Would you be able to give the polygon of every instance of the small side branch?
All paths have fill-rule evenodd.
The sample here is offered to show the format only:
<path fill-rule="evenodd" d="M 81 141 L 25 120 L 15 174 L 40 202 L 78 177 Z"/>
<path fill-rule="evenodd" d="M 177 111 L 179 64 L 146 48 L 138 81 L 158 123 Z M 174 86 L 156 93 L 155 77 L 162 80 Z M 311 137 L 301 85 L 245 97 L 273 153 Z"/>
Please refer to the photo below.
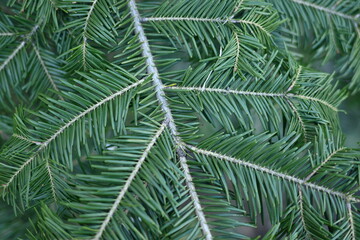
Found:
<path fill-rule="evenodd" d="M 239 10 L 241 6 L 242 5 L 244 0 L 239 0 L 237 4 L 236 4 L 234 9 L 233 12 L 234 15 L 229 18 L 232 19 L 233 19 L 235 15 Z"/>
<path fill-rule="evenodd" d="M 339 192 L 335 190 L 325 187 L 312 183 L 306 182 L 305 180 L 286 174 L 265 167 L 252 163 L 225 155 L 214 152 L 209 150 L 201 149 L 191 145 L 186 145 L 187 148 L 196 153 L 202 154 L 208 156 L 214 157 L 223 160 L 238 164 L 243 166 L 248 167 L 257 171 L 269 174 L 284 180 L 296 183 L 296 184 L 300 185 L 319 191 L 326 193 L 330 195 L 336 196 L 345 200 L 347 199 L 353 202 L 360 202 L 360 199 L 355 198 L 345 193 Z"/>
<path fill-rule="evenodd" d="M 96 4 L 97 4 L 98 0 L 94 0 L 85 19 L 85 23 L 83 29 L 83 41 L 81 46 L 82 50 L 82 63 L 85 70 L 86 68 L 86 57 L 87 37 L 87 33 L 90 19 L 93 12 Z"/>
<path fill-rule="evenodd" d="M 291 91 L 296 84 L 297 80 L 298 81 L 300 74 L 302 70 L 302 66 L 299 66 L 298 70 L 297 71 L 296 76 L 295 76 L 293 81 L 287 91 L 287 92 Z"/>
<path fill-rule="evenodd" d="M 31 31 L 30 33 L 25 36 L 25 40 L 22 41 L 17 47 L 6 59 L 0 66 L 0 71 L 2 71 L 10 62 L 17 54 L 25 45 L 27 42 L 31 37 L 37 30 L 39 27 L 39 25 L 35 25 Z"/>
<path fill-rule="evenodd" d="M 45 73 L 53 88 L 57 91 L 59 91 L 59 90 L 56 85 L 55 82 L 52 77 L 48 70 L 47 66 L 46 66 L 44 61 L 39 51 L 33 42 L 33 48 L 40 63 Z M 60 97 L 62 100 L 64 99 L 60 96 Z"/>
<path fill-rule="evenodd" d="M 302 0 L 292 0 L 293 2 L 306 6 L 322 11 L 328 14 L 338 16 L 352 21 L 356 21 L 356 17 L 354 16 L 348 15 L 337 11 L 331 8 L 327 8 L 319 5 Z"/>
<path fill-rule="evenodd" d="M 50 185 L 53 198 L 56 203 L 57 199 L 55 187 L 53 175 L 50 167 L 50 164 L 48 159 L 46 159 L 46 167 L 49 177 L 50 181 Z"/>
<path fill-rule="evenodd" d="M 271 33 L 266 30 L 262 25 L 256 22 L 248 20 L 240 19 L 233 19 L 230 17 L 226 19 L 216 18 L 207 18 L 187 17 L 148 17 L 146 18 L 141 18 L 141 21 L 144 22 L 165 21 L 174 21 L 172 22 L 181 21 L 186 21 L 203 22 L 222 23 L 220 24 L 233 23 L 242 23 L 256 26 L 257 27 L 265 33 L 266 35 L 271 36 Z"/>
<path fill-rule="evenodd" d="M 299 200 L 299 207 L 301 219 L 301 221 L 304 227 L 305 233 L 306 231 L 306 237 L 307 235 L 308 239 L 311 239 L 311 237 L 307 228 L 306 225 L 304 214 L 304 209 L 303 202 L 304 202 L 303 198 L 303 194 L 300 186 L 298 186 Z"/>
<path fill-rule="evenodd" d="M 240 41 L 238 36 L 237 33 L 234 33 L 235 40 L 236 44 L 236 53 L 234 67 L 234 72 L 237 72 L 238 68 L 238 64 L 240 56 Z"/>
<path fill-rule="evenodd" d="M 50 137 L 45 141 L 46 142 L 41 143 L 40 147 L 34 153 L 27 161 L 23 163 L 20 167 L 12 176 L 4 186 L 4 188 L 8 187 L 19 173 L 39 155 L 46 147 L 64 131 L 73 124 L 81 118 L 87 114 L 93 111 L 107 102 L 119 96 L 141 84 L 146 80 L 142 79 L 115 93 L 109 96 L 88 108 L 84 111 L 77 115 L 71 120 L 65 124 L 59 129 Z"/>
<path fill-rule="evenodd" d="M 35 145 L 40 145 L 44 144 L 42 142 L 34 141 L 31 140 L 17 134 L 13 134 L 12 136 L 16 138 L 21 139 L 30 143 L 37 144 Z"/>
<path fill-rule="evenodd" d="M 18 46 L 7 58 L 0 66 L 0 71 L 2 71 L 10 62 L 17 54 L 25 45 L 26 43 L 26 41 L 22 41 Z"/>
<path fill-rule="evenodd" d="M 126 181 L 110 210 L 106 216 L 105 220 L 103 221 L 99 230 L 93 239 L 94 240 L 99 240 L 102 236 L 105 230 L 113 216 L 117 210 L 121 202 L 121 201 L 127 192 L 131 184 L 137 175 L 141 167 L 145 161 L 148 155 L 158 139 L 164 131 L 167 124 L 163 123 L 160 128 L 155 134 L 137 162 L 136 166 L 135 167 Z"/>
<path fill-rule="evenodd" d="M 166 89 L 174 90 L 189 91 L 211 92 L 228 94 L 245 95 L 253 96 L 270 97 L 277 97 L 296 98 L 303 99 L 321 103 L 322 104 L 330 108 L 335 111 L 339 111 L 336 107 L 329 103 L 321 99 L 313 97 L 302 95 L 298 95 L 290 93 L 271 93 L 261 92 L 243 91 L 227 89 L 212 88 L 190 87 L 180 87 L 175 86 L 171 87 L 166 87 Z"/>
<path fill-rule="evenodd" d="M 304 138 L 305 143 L 307 140 L 307 132 L 304 121 L 303 120 L 299 112 L 295 106 L 290 100 L 286 98 L 286 100 L 288 103 L 293 112 L 296 116 L 301 126 L 302 132 L 303 130 Z"/>
<path fill-rule="evenodd" d="M 0 36 L 13 36 L 17 34 L 13 33 L 9 33 L 3 32 L 5 33 L 0 33 Z"/>
<path fill-rule="evenodd" d="M 306 181 L 310 180 L 310 178 L 316 174 L 329 160 L 331 160 L 332 157 L 339 152 L 345 150 L 346 148 L 347 147 L 342 147 L 332 152 L 322 163 L 307 176 L 304 180 Z"/>
<path fill-rule="evenodd" d="M 352 210 L 351 204 L 348 200 L 346 204 L 346 205 L 348 212 L 349 221 L 350 225 L 351 233 L 352 240 L 356 240 L 355 228 L 354 224 L 354 220 Z"/>

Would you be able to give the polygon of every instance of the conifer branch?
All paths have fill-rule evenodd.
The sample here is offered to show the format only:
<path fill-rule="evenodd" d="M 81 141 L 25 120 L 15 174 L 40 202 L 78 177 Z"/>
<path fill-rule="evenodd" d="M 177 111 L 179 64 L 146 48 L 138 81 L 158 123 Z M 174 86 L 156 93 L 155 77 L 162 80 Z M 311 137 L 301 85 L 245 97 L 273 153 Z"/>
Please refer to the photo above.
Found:
<path fill-rule="evenodd" d="M 355 22 L 358 19 L 354 16 L 348 15 L 334 10 L 330 8 L 328 8 L 312 3 L 302 0 L 290 0 L 301 5 L 307 6 L 324 12 L 331 15 L 335 15 L 343 18 L 348 19 Z"/>
<path fill-rule="evenodd" d="M 198 148 L 194 146 L 186 144 L 186 147 L 193 152 L 217 158 L 223 160 L 238 164 L 242 166 L 248 167 L 257 171 L 265 173 L 279 178 L 287 181 L 291 182 L 319 191 L 326 193 L 330 195 L 336 196 L 345 200 L 348 200 L 355 203 L 360 202 L 360 199 L 351 196 L 345 193 L 341 192 L 325 187 L 312 183 L 306 181 L 297 177 L 282 173 L 259 165 L 242 160 L 238 159 L 211 151 Z"/>
<path fill-rule="evenodd" d="M 256 26 L 257 27 L 263 31 L 266 35 L 271 36 L 271 33 L 265 29 L 262 25 L 256 22 L 248 20 L 240 19 L 231 19 L 231 17 L 230 17 L 226 19 L 214 18 L 207 18 L 187 17 L 148 17 L 146 18 L 141 18 L 142 23 L 143 22 L 148 22 L 153 21 L 151 22 L 158 21 L 185 21 L 204 22 L 209 22 L 225 24 L 230 23 L 242 23 Z"/>
<path fill-rule="evenodd" d="M 240 56 L 240 42 L 239 38 L 236 33 L 232 34 L 234 35 L 236 44 L 236 55 L 235 57 L 234 70 L 232 71 L 236 72 L 238 69 L 238 64 Z"/>
<path fill-rule="evenodd" d="M 96 234 L 93 240 L 99 240 L 102 236 L 107 226 L 115 213 L 121 202 L 121 201 L 127 192 L 133 180 L 134 180 L 142 165 L 145 161 L 148 155 L 158 139 L 166 128 L 167 124 L 165 121 L 160 127 L 159 129 L 152 138 L 146 148 L 137 162 L 133 170 L 130 175 L 126 181 L 110 210 L 106 216 L 105 220 L 103 221 L 99 230 Z"/>
<path fill-rule="evenodd" d="M 0 71 L 2 71 L 5 67 L 17 54 L 24 46 L 25 46 L 26 42 L 25 40 L 21 42 L 18 46 L 8 57 L 0 66 Z"/>
<path fill-rule="evenodd" d="M 299 112 L 293 103 L 287 98 L 286 99 L 286 100 L 293 112 L 296 116 L 301 126 L 302 132 L 303 130 L 304 138 L 304 142 L 308 141 L 307 140 L 307 132 L 304 121 L 303 120 Z"/>
<path fill-rule="evenodd" d="M 86 54 L 87 36 L 86 36 L 90 19 L 93 12 L 96 4 L 98 1 L 99 0 L 94 0 L 92 4 L 86 17 L 84 26 L 83 31 L 83 41 L 81 46 L 82 50 L 82 63 L 85 70 L 86 68 Z"/>
<path fill-rule="evenodd" d="M 329 103 L 324 100 L 317 98 L 303 95 L 299 95 L 288 93 L 290 94 L 287 94 L 288 97 L 293 98 L 297 98 L 313 101 L 318 102 L 328 107 L 334 111 L 337 112 L 339 111 L 338 108 Z"/>
<path fill-rule="evenodd" d="M 37 141 L 33 141 L 17 134 L 13 134 L 12 136 L 16 138 L 21 139 L 28 142 L 38 145 L 41 145 L 42 143 Z"/>
<path fill-rule="evenodd" d="M 2 71 L 6 66 L 6 65 L 10 63 L 10 62 L 17 54 L 25 45 L 27 42 L 36 31 L 39 27 L 39 25 L 35 25 L 29 34 L 26 35 L 25 40 L 22 41 L 17 47 L 7 58 L 0 66 L 0 71 Z"/>
<path fill-rule="evenodd" d="M 302 66 L 299 66 L 298 70 L 297 68 L 297 72 L 295 76 L 293 81 L 287 91 L 287 92 L 291 91 L 296 84 L 297 80 L 298 81 L 300 74 L 302 70 Z"/>
<path fill-rule="evenodd" d="M 259 217 L 263 212 L 262 205 L 276 207 L 267 209 L 273 227 L 265 236 L 276 239 L 283 238 L 356 239 L 358 232 L 359 174 L 356 170 L 356 152 L 332 143 L 341 136 L 337 113 L 339 104 L 346 96 L 346 92 L 329 85 L 332 78 L 316 70 L 307 71 L 297 62 L 302 55 L 298 47 L 311 46 L 311 59 L 305 64 L 311 66 L 324 56 L 324 61 L 333 61 L 340 53 L 341 61 L 334 67 L 339 76 L 358 78 L 357 65 L 360 16 L 356 10 L 358 0 L 327 0 L 205 1 L 201 0 L 157 1 L 152 4 L 137 4 L 136 0 L 117 1 L 109 0 L 51 0 L 45 1 L 28 0 L 8 5 L 0 18 L 0 47 L 3 51 L 0 64 L 1 99 L 5 101 L 0 118 L 0 181 L 2 198 L 25 214 L 40 199 L 54 207 L 41 206 L 28 231 L 30 239 L 123 239 L 172 238 L 233 239 L 248 238 L 241 228 L 250 226 L 242 216 Z M 81 173 L 73 170 L 73 158 L 81 159 L 90 156 L 90 162 L 81 165 Z M 37 98 L 45 86 L 60 96 Z M 56 54 L 67 63 L 63 70 L 57 70 Z M 309 154 L 304 153 L 310 139 L 318 140 L 315 148 L 308 148 Z M 243 187 L 240 191 L 228 191 L 229 175 L 234 188 Z M 18 103 L 26 107 L 25 113 L 21 107 L 11 122 Z M 59 78 L 67 92 L 60 92 Z M 203 119 L 218 126 L 202 125 Z M 308 165 L 313 155 L 317 164 Z M 253 126 L 259 124 L 262 128 L 253 132 Z M 128 199 L 135 208 L 127 209 Z M 288 195 L 283 209 L 283 194 Z M 234 168 L 241 170 L 244 175 L 238 175 Z M 66 168 L 58 167 L 58 163 L 65 164 Z M 277 29 L 288 18 L 288 23 Z M 200 141 L 201 145 L 191 144 Z"/>
<path fill-rule="evenodd" d="M 211 92 L 227 94 L 244 95 L 252 96 L 269 97 L 273 97 L 292 98 L 296 98 L 314 101 L 322 104 L 328 107 L 337 112 L 338 110 L 336 107 L 329 103 L 321 99 L 313 97 L 302 95 L 298 95 L 290 93 L 269 93 L 263 92 L 243 91 L 227 89 L 214 88 L 194 87 L 181 87 L 173 86 L 171 87 L 166 87 L 166 89 L 173 90 L 190 91 Z"/>
<path fill-rule="evenodd" d="M 72 120 L 68 122 L 54 133 L 50 138 L 46 140 L 46 141 L 42 144 L 46 146 L 51 142 L 58 136 L 67 128 L 69 127 L 82 117 L 93 111 L 104 104 L 123 94 L 141 84 L 146 80 L 142 79 L 113 94 L 103 99 L 97 103 L 93 105 L 73 118 Z"/>
<path fill-rule="evenodd" d="M 99 0 L 94 0 L 93 3 L 92 3 L 86 18 L 85 20 L 85 24 L 83 29 L 83 33 L 84 35 L 86 34 L 90 19 L 90 18 L 92 14 L 96 4 L 98 1 Z"/>
<path fill-rule="evenodd" d="M 56 203 L 57 201 L 56 192 L 55 187 L 53 175 L 50 167 L 49 161 L 48 159 L 44 160 L 46 161 L 46 167 L 49 177 L 50 181 L 50 185 L 53 198 Z"/>
<path fill-rule="evenodd" d="M 309 238 L 307 239 L 311 239 L 311 237 L 305 221 L 304 213 L 303 200 L 304 202 L 303 198 L 303 194 L 301 189 L 299 185 L 298 186 L 299 202 L 300 215 L 302 224 L 303 224 L 306 235 Z"/>
<path fill-rule="evenodd" d="M 352 207 L 350 202 L 348 200 L 346 203 L 346 206 L 348 213 L 349 220 L 350 224 L 351 234 L 351 238 L 352 240 L 356 240 L 355 228 L 353 215 L 352 211 Z"/>
<path fill-rule="evenodd" d="M 0 36 L 12 36 L 17 35 L 15 33 L 5 32 L 4 33 L 0 33 Z"/>
<path fill-rule="evenodd" d="M 185 156 L 185 153 L 181 146 L 181 140 L 178 133 L 169 105 L 165 96 L 164 89 L 164 85 L 160 79 L 158 70 L 155 64 L 150 48 L 149 43 L 146 36 L 143 28 L 141 24 L 141 18 L 134 0 L 130 0 L 128 4 L 130 9 L 131 15 L 133 18 L 135 30 L 138 35 L 139 41 L 141 42 L 142 54 L 146 59 L 147 67 L 147 72 L 152 75 L 153 84 L 155 87 L 156 92 L 156 96 L 160 104 L 162 109 L 165 114 L 165 119 L 167 123 L 174 141 L 177 145 L 177 152 L 180 159 L 180 163 L 184 173 L 187 187 L 188 187 L 193 203 L 195 207 L 195 212 L 198 217 L 200 224 L 206 240 L 210 240 L 213 239 L 210 229 L 208 225 L 197 195 L 196 189 L 195 189 L 189 169 Z"/>
<path fill-rule="evenodd" d="M 40 146 L 27 161 L 24 162 L 20 167 L 4 185 L 3 184 L 4 188 L 7 188 L 19 173 L 22 172 L 25 167 L 29 164 L 54 140 L 66 129 L 69 127 L 81 118 L 93 111 L 104 104 L 132 89 L 141 84 L 146 80 L 142 79 L 111 95 L 103 99 L 97 103 L 86 109 L 86 110 L 75 116 L 68 122 L 65 124 L 59 129 L 50 137 L 45 141 L 40 144 Z"/>
<path fill-rule="evenodd" d="M 36 44 L 32 43 L 33 47 L 33 48 L 40 63 L 45 73 L 53 88 L 58 92 L 59 92 L 59 90 L 55 83 L 55 82 L 52 77 L 46 65 L 45 64 L 44 60 L 43 60 L 39 51 L 35 45 Z M 59 95 L 60 99 L 64 100 L 61 95 L 60 97 Z"/>
<path fill-rule="evenodd" d="M 331 160 L 332 157 L 339 152 L 345 150 L 346 148 L 347 147 L 342 147 L 338 149 L 337 149 L 330 154 L 329 155 L 322 163 L 307 176 L 304 180 L 306 181 L 310 180 L 310 178 L 316 174 L 329 160 Z"/>
<path fill-rule="evenodd" d="M 87 68 L 86 65 L 86 52 L 87 38 L 84 34 L 83 39 L 83 41 L 81 46 L 82 54 L 82 64 L 85 70 Z"/>
<path fill-rule="evenodd" d="M 243 3 L 244 0 L 239 0 L 237 4 L 235 5 L 234 12 L 233 10 L 234 15 L 229 18 L 232 19 L 233 19 L 235 15 L 238 11 Z"/>

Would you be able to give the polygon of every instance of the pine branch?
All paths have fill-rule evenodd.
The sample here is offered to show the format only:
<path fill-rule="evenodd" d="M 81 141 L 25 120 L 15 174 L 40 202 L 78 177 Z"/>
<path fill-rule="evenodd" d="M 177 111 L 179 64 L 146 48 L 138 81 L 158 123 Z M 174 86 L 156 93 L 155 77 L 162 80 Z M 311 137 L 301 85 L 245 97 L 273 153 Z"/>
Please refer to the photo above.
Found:
<path fill-rule="evenodd" d="M 339 111 L 336 107 L 329 103 L 324 100 L 314 97 L 307 96 L 303 95 L 298 95 L 290 93 L 284 92 L 286 93 L 272 93 L 260 92 L 242 91 L 227 89 L 214 88 L 194 87 L 177 87 L 173 86 L 175 87 L 166 87 L 166 89 L 173 90 L 188 91 L 209 92 L 219 93 L 226 94 L 245 95 L 249 96 L 266 97 L 277 98 L 275 97 L 286 98 L 295 98 L 313 101 L 318 102 L 328 107 L 334 111 L 336 112 Z"/>
<path fill-rule="evenodd" d="M 299 78 L 300 74 L 302 70 L 302 66 L 299 66 L 299 67 L 293 81 L 290 86 L 287 90 L 287 92 L 291 91 L 296 84 Z"/>
<path fill-rule="evenodd" d="M 6 44 L 6 48 L 2 51 L 2 55 L 4 54 L 5 59 L 3 61 L 0 66 L 0 73 L 2 77 L 0 86 L 1 88 L 1 93 L 6 93 L 0 95 L 1 100 L 9 99 L 10 103 L 12 98 L 11 89 L 15 87 L 22 80 L 21 75 L 25 69 L 25 65 L 23 63 L 26 59 L 26 47 L 27 43 L 32 37 L 35 33 L 39 27 L 39 25 L 35 25 L 29 33 L 24 35 L 22 40 L 15 48 L 12 52 L 5 55 L 12 47 Z M 12 105 L 9 103 L 4 103 L 4 105 Z M 10 43 L 13 40 L 9 39 Z M 21 96 L 21 94 L 16 94 Z M 9 40 L 5 40 L 5 42 Z"/>
<path fill-rule="evenodd" d="M 41 55 L 38 49 L 34 43 L 32 43 L 33 47 L 33 48 L 38 59 L 45 73 L 53 88 L 58 92 L 59 92 L 59 90 L 56 84 L 55 83 L 55 82 L 49 72 L 48 68 L 47 68 L 43 59 L 41 56 Z M 60 99 L 65 100 L 60 96 L 59 95 Z"/>
<path fill-rule="evenodd" d="M 35 145 L 40 145 L 43 143 L 40 142 L 31 140 L 17 134 L 13 134 L 12 136 L 16 138 L 21 139 L 30 143 L 37 144 Z"/>
<path fill-rule="evenodd" d="M 244 1 L 245 0 L 238 0 L 238 2 L 235 6 L 234 11 L 233 10 L 234 15 L 231 16 L 230 19 L 233 19 L 236 13 L 238 12 L 242 5 Z"/>
<path fill-rule="evenodd" d="M 330 195 L 336 196 L 344 200 L 348 200 L 356 203 L 360 202 L 360 199 L 354 197 L 345 193 L 336 191 L 313 183 L 310 183 L 302 179 L 286 174 L 264 167 L 258 165 L 253 163 L 248 162 L 228 156 L 207 150 L 201 149 L 191 145 L 186 144 L 186 147 L 190 150 L 197 153 L 217 158 L 223 160 L 238 164 L 244 166 L 245 166 L 260 172 L 266 173 L 284 180 L 292 182 L 297 184 L 303 186 L 319 191 L 326 193 Z"/>
<path fill-rule="evenodd" d="M 238 63 L 240 56 L 240 42 L 239 38 L 237 34 L 234 34 L 235 39 L 236 43 L 236 53 L 234 67 L 234 72 L 237 72 L 238 68 Z"/>
<path fill-rule="evenodd" d="M 315 9 L 319 10 L 331 15 L 335 15 L 341 17 L 355 22 L 355 23 L 359 21 L 359 19 L 355 16 L 348 15 L 337 11 L 332 8 L 329 8 L 318 5 L 307 1 L 299 0 L 290 0 L 301 5 L 308 6 Z M 335 3 L 334 8 L 336 5 Z"/>
<path fill-rule="evenodd" d="M 312 239 L 311 236 L 311 235 L 308 229 L 307 230 L 307 225 L 305 221 L 304 213 L 303 198 L 303 194 L 301 190 L 300 186 L 298 186 L 299 201 L 299 205 L 300 211 L 301 221 L 303 225 L 304 229 L 306 233 L 306 235 L 308 239 Z"/>
<path fill-rule="evenodd" d="M 50 160 L 46 159 L 46 169 L 48 173 L 50 181 L 50 185 L 53 198 L 56 203 L 57 201 L 56 188 L 54 183 L 54 179 L 52 171 L 50 167 L 49 161 Z"/>
<path fill-rule="evenodd" d="M 355 228 L 354 224 L 354 220 L 353 216 L 352 209 L 350 201 L 347 201 L 346 206 L 348 213 L 349 220 L 350 224 L 351 234 L 351 238 L 352 240 L 356 240 Z"/>
<path fill-rule="evenodd" d="M 42 151 L 46 149 L 47 146 L 69 127 L 83 117 L 89 113 L 93 111 L 104 104 L 121 95 L 141 84 L 146 80 L 142 79 L 113 94 L 94 104 L 90 107 L 86 109 L 86 110 L 75 116 L 69 121 L 62 126 L 55 132 L 46 140 L 40 144 L 38 145 L 40 146 L 29 159 L 24 162 L 20 167 L 10 178 L 7 182 L 3 184 L 4 189 L 8 187 L 17 176 L 22 172 L 24 168 L 32 162 Z"/>
<path fill-rule="evenodd" d="M 305 143 L 307 140 L 307 131 L 305 125 L 305 124 L 299 112 L 291 101 L 287 98 L 286 99 L 286 100 L 289 105 L 293 111 L 293 112 L 296 116 L 298 120 L 300 123 L 302 132 L 303 132 Z"/>
<path fill-rule="evenodd" d="M 159 129 L 152 138 L 141 156 L 137 162 L 136 165 L 128 178 L 125 183 L 115 201 L 110 210 L 106 216 L 105 220 L 102 223 L 100 228 L 97 232 L 93 240 L 100 240 L 104 231 L 111 220 L 113 216 L 121 202 L 124 196 L 127 192 L 132 182 L 136 176 L 147 157 L 152 148 L 155 144 L 157 140 L 161 135 L 167 126 L 168 124 L 164 122 L 160 127 Z"/>
<path fill-rule="evenodd" d="M 2 71 L 6 66 L 16 55 L 25 45 L 26 43 L 26 41 L 22 41 L 18 46 L 12 53 L 12 54 L 8 56 L 8 57 L 0 66 L 0 71 Z"/>
<path fill-rule="evenodd" d="M 16 55 L 25 45 L 35 33 L 39 27 L 39 25 L 35 25 L 31 31 L 31 32 L 26 35 L 24 40 L 21 42 L 20 43 L 17 48 L 13 51 L 11 55 L 9 55 L 7 59 L 0 65 L 0 71 L 2 71 L 6 66 Z"/>
<path fill-rule="evenodd" d="M 17 34 L 15 33 L 10 33 L 2 32 L 4 33 L 0 33 L 0 36 L 13 36 Z"/>
<path fill-rule="evenodd" d="M 166 21 L 170 21 L 174 22 L 179 21 L 186 21 L 203 22 L 222 23 L 220 24 L 234 23 L 234 24 L 238 23 L 242 23 L 256 26 L 257 27 L 267 35 L 271 38 L 271 33 L 265 29 L 265 27 L 258 23 L 250 20 L 238 19 L 231 19 L 231 16 L 226 19 L 222 19 L 216 18 L 217 19 L 207 18 L 186 17 L 148 17 L 146 18 L 141 18 L 142 23 L 143 22 L 147 22 Z"/>
<path fill-rule="evenodd" d="M 194 204 L 195 210 L 200 222 L 201 227 L 205 236 L 206 240 L 210 240 L 213 239 L 212 235 L 210 231 L 203 212 L 196 192 L 185 156 L 185 152 L 184 151 L 179 144 L 181 142 L 172 114 L 165 96 L 164 90 L 164 86 L 159 78 L 159 74 L 153 59 L 147 38 L 145 35 L 145 33 L 140 21 L 141 18 L 134 0 L 129 0 L 129 6 L 134 22 L 135 31 L 138 35 L 140 41 L 142 45 L 143 56 L 146 57 L 147 68 L 148 74 L 152 74 L 153 83 L 155 87 L 157 99 L 161 105 L 161 107 L 165 114 L 165 120 L 167 123 L 174 141 L 178 145 L 177 150 L 180 160 L 181 165 L 185 174 L 186 184 L 189 189 L 192 200 Z"/>
<path fill-rule="evenodd" d="M 92 14 L 96 4 L 98 1 L 99 0 L 94 0 L 91 5 L 90 9 L 87 15 L 85 20 L 85 24 L 83 28 L 83 34 L 82 51 L 82 63 L 85 70 L 86 68 L 86 52 L 87 38 L 86 36 L 88 28 L 90 18 Z"/>
<path fill-rule="evenodd" d="M 333 156 L 337 154 L 337 153 L 346 149 L 346 147 L 342 147 L 340 148 L 339 148 L 334 151 L 330 154 L 329 155 L 323 162 L 308 175 L 304 180 L 307 181 L 311 179 L 313 175 L 314 176 L 328 161 L 332 159 Z"/>

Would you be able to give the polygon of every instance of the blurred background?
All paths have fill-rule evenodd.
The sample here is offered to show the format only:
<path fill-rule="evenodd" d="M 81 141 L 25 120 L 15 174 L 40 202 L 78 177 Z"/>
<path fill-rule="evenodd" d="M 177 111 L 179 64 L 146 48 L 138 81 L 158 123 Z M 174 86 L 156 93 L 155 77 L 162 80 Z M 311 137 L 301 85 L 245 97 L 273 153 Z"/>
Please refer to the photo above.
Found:
<path fill-rule="evenodd" d="M 343 130 L 346 136 L 346 146 L 351 147 L 357 147 L 358 149 L 360 142 L 360 95 L 358 92 L 358 94 L 350 96 L 349 98 L 344 101 L 340 108 L 341 109 L 345 111 L 340 113 L 340 120 L 342 127 Z"/>

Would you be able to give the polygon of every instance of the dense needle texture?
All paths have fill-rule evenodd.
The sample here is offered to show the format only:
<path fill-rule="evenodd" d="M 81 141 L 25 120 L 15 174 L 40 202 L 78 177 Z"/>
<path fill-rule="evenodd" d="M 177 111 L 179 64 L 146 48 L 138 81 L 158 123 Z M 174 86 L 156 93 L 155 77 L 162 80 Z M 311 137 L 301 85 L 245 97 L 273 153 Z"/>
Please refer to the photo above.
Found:
<path fill-rule="evenodd" d="M 339 239 L 354 240 L 360 238 L 359 150 L 346 147 L 339 120 L 340 104 L 351 94 L 358 94 L 360 87 L 360 0 L 145 0 L 9 0 L 0 2 L 0 192 L 0 233 L 1 239 L 30 239 L 34 240 L 75 239 L 112 240 L 157 239 Z M 331 66 L 331 74 L 321 71 L 321 62 Z"/>

